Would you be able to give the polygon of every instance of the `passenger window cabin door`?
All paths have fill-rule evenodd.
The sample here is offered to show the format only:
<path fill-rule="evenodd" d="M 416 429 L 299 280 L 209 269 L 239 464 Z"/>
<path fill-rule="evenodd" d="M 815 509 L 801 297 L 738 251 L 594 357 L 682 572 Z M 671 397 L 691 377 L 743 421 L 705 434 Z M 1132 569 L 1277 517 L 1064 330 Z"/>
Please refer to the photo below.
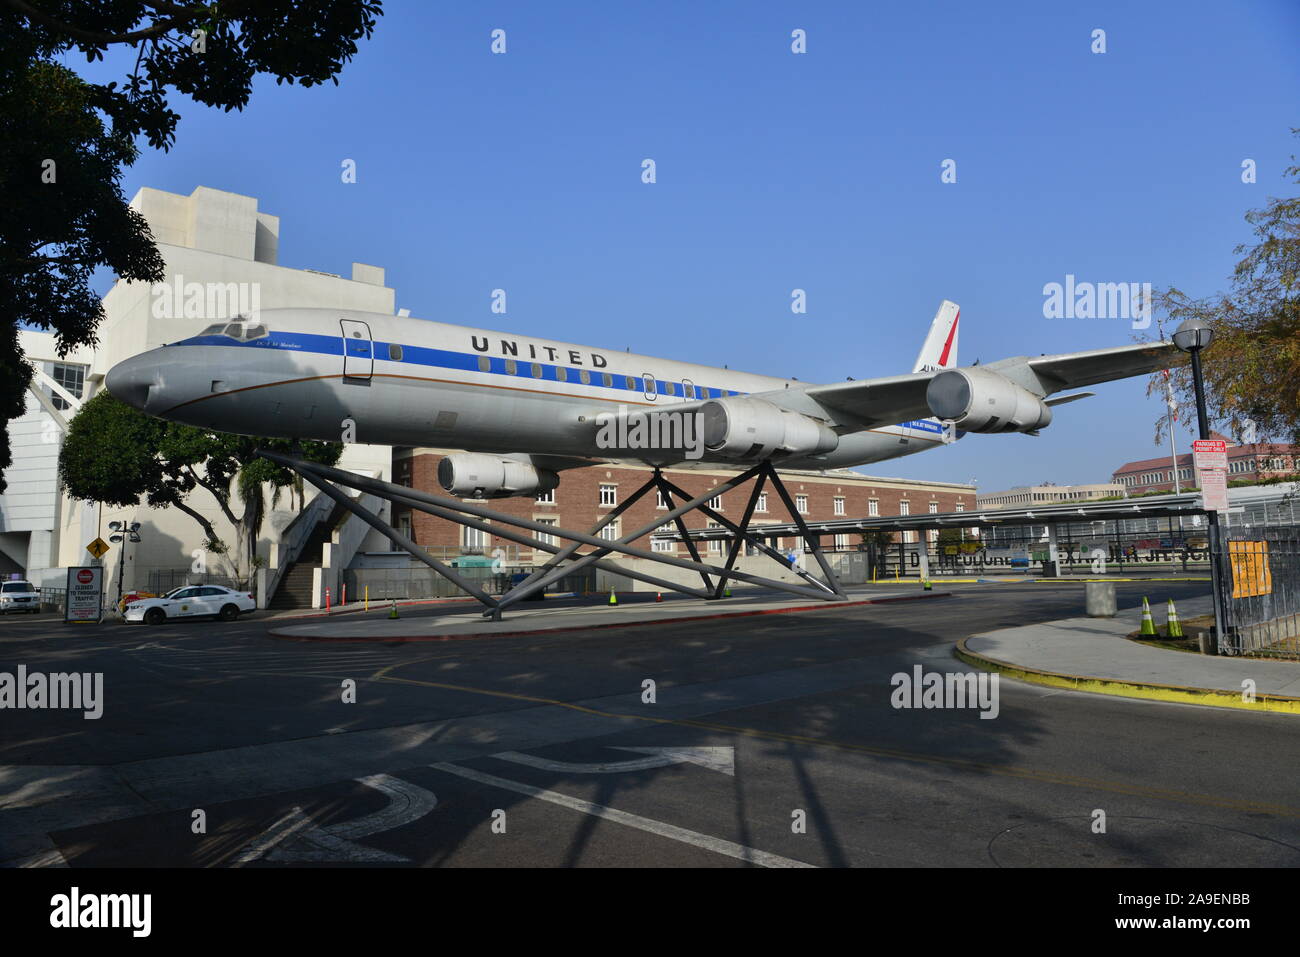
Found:
<path fill-rule="evenodd" d="M 343 343 L 344 368 L 343 372 L 345 379 L 370 380 L 373 372 L 373 348 L 371 334 L 368 324 L 364 321 L 348 319 L 340 319 Z"/>
<path fill-rule="evenodd" d="M 224 604 L 228 595 L 223 589 L 214 587 L 203 587 L 198 590 L 196 614 L 204 614 L 217 615 Z"/>
<path fill-rule="evenodd" d="M 197 588 L 187 588 L 175 594 L 171 600 L 173 606 L 169 609 L 171 617 L 185 617 L 197 614 Z"/>
<path fill-rule="evenodd" d="M 654 402 L 657 400 L 657 385 L 654 375 L 645 371 L 642 375 L 644 391 L 644 395 L 647 401 Z"/>

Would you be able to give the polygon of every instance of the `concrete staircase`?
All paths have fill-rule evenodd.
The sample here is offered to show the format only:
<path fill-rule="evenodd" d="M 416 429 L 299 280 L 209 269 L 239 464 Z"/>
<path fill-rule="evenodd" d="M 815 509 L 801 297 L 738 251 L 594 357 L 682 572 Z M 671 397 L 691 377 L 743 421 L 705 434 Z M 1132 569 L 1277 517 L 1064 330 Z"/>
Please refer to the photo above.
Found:
<path fill-rule="evenodd" d="M 269 611 L 307 609 L 313 607 L 313 587 L 315 572 L 321 566 L 324 543 L 328 541 L 336 527 L 349 512 L 341 506 L 335 506 L 328 518 L 317 525 L 304 545 L 297 560 L 289 565 L 280 580 L 275 592 L 268 605 Z"/>

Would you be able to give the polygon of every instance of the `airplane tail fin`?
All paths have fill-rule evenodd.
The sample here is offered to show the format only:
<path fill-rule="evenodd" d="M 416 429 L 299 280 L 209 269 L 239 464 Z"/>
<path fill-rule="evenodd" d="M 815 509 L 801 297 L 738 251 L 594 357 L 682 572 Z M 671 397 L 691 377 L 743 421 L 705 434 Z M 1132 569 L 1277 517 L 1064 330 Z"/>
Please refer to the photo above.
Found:
<path fill-rule="evenodd" d="M 939 307 L 916 361 L 913 372 L 935 371 L 957 366 L 959 305 L 945 299 Z"/>

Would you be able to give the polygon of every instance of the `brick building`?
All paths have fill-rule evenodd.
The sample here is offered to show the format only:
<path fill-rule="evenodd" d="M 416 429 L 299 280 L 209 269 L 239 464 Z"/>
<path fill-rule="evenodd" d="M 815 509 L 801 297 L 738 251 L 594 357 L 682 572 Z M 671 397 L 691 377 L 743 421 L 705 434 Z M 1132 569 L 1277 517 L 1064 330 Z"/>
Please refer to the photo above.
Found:
<path fill-rule="evenodd" d="M 1255 482 L 1271 478 L 1281 478 L 1300 474 L 1300 445 L 1268 443 L 1240 445 L 1217 433 L 1212 433 L 1213 438 L 1228 440 L 1228 481 L 1248 481 Z M 1113 481 L 1122 485 L 1130 495 L 1159 491 L 1171 493 L 1174 489 L 1174 470 L 1177 470 L 1179 487 L 1184 490 L 1197 484 L 1192 453 L 1178 455 L 1176 463 L 1168 456 L 1125 463 L 1113 473 Z"/>
<path fill-rule="evenodd" d="M 975 489 L 972 485 L 873 477 L 849 470 L 817 471 L 781 471 L 788 492 L 804 519 L 810 523 L 848 517 L 914 515 L 975 509 Z M 584 531 L 637 490 L 652 474 L 648 467 L 599 465 L 562 472 L 559 488 L 534 496 L 491 500 L 484 504 L 505 514 Z M 498 546 L 521 561 L 541 560 L 548 553 L 531 554 L 535 550 L 417 511 L 394 506 L 394 526 L 437 555 L 489 554 Z M 421 491 L 446 495 L 437 481 L 437 468 L 444 450 L 421 448 L 394 449 L 394 481 Z M 601 533 L 612 539 L 651 522 L 668 509 L 653 491 L 642 498 Z M 695 496 L 735 476 L 734 469 L 668 469 L 663 473 L 671 482 Z M 784 523 L 793 520 L 777 492 L 767 485 L 752 518 L 752 525 Z M 740 521 L 753 485 L 748 483 L 721 495 L 711 506 L 733 521 Z M 828 536 L 822 546 L 829 550 L 856 550 L 861 539 L 856 535 Z M 653 542 L 654 549 L 689 558 L 684 543 Z M 688 528 L 702 528 L 711 523 L 701 512 L 691 512 L 684 517 Z M 776 543 L 782 550 L 796 546 L 792 537 Z M 709 551 L 720 552 L 722 543 L 710 543 Z M 636 543 L 647 548 L 645 538 Z"/>

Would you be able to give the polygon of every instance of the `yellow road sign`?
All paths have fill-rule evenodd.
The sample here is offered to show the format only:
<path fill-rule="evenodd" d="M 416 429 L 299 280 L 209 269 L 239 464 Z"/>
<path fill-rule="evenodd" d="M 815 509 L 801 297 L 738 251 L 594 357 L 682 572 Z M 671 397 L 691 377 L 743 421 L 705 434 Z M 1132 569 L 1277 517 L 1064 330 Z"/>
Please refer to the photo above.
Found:
<path fill-rule="evenodd" d="M 102 557 L 111 547 L 101 538 L 97 538 L 92 542 L 86 546 L 86 550 L 97 559 Z"/>

